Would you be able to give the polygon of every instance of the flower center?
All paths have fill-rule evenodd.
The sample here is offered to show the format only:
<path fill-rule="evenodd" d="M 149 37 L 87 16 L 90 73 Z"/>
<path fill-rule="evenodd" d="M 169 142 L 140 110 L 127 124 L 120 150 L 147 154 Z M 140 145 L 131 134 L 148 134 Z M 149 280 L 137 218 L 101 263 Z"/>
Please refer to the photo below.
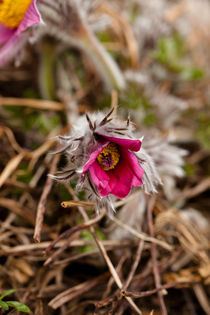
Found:
<path fill-rule="evenodd" d="M 0 0 L 0 23 L 1 23 L 5 26 L 12 29 L 18 27 L 21 22 L 22 21 L 27 10 L 32 0 Z"/>
<path fill-rule="evenodd" d="M 115 167 L 118 163 L 120 159 L 120 153 L 118 147 L 115 143 L 109 143 L 102 151 L 102 152 L 98 155 L 97 160 L 102 168 L 106 171 L 108 171 L 115 168 Z"/>

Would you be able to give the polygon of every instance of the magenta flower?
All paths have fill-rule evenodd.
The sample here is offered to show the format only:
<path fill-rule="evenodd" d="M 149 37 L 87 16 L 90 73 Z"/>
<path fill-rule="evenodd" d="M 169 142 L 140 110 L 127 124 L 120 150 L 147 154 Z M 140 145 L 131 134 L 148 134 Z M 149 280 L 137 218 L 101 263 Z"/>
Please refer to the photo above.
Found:
<path fill-rule="evenodd" d="M 93 182 L 97 187 L 98 191 L 102 197 L 106 196 L 110 194 L 114 195 L 120 198 L 125 198 L 133 187 L 143 185 L 142 178 L 144 171 L 141 166 L 137 158 L 132 151 L 139 151 L 141 146 L 141 141 L 122 138 L 110 137 L 104 135 L 100 135 L 96 134 L 100 140 L 98 142 L 99 148 L 91 154 L 89 160 L 85 165 L 83 169 L 83 174 L 89 172 Z"/>
<path fill-rule="evenodd" d="M 22 42 L 25 42 L 24 31 L 33 25 L 39 23 L 41 19 L 39 12 L 36 6 L 36 0 L 1 0 L 0 3 L 0 65 L 2 65 L 14 56 L 16 52 L 20 49 Z"/>
<path fill-rule="evenodd" d="M 156 192 L 156 188 L 161 182 L 152 159 L 141 146 L 143 142 L 134 136 L 134 125 L 128 120 L 122 121 L 113 116 L 113 110 L 112 110 L 104 117 L 103 113 L 90 114 L 79 118 L 72 128 L 69 136 L 59 136 L 58 138 L 63 145 L 61 149 L 54 153 L 60 153 L 65 152 L 68 162 L 66 168 L 54 175 L 49 175 L 53 178 L 60 181 L 66 181 L 75 177 L 78 181 L 77 187 L 80 191 L 85 189 L 89 192 L 88 198 L 94 200 L 98 209 L 105 206 L 107 209 L 114 210 L 111 196 L 113 195 L 119 198 L 123 198 L 127 196 L 132 188 L 138 186 L 142 186 L 146 193 Z"/>

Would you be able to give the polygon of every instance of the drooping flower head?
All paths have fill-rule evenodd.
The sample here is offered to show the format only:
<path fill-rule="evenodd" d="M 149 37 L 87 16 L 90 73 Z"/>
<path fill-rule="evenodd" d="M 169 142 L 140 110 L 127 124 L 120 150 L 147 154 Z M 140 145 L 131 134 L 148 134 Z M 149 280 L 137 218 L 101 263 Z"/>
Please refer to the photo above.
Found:
<path fill-rule="evenodd" d="M 141 140 L 123 137 L 120 130 L 124 128 L 119 128 L 119 133 L 118 137 L 110 136 L 104 133 L 100 133 L 100 127 L 94 134 L 95 141 L 97 141 L 97 145 L 93 152 L 90 155 L 88 160 L 83 167 L 83 173 L 85 176 L 88 172 L 91 178 L 91 179 L 96 186 L 99 192 L 102 197 L 112 194 L 120 198 L 126 197 L 132 188 L 143 184 L 142 177 L 144 172 L 137 158 L 133 152 L 140 150 L 141 144 Z"/>
<path fill-rule="evenodd" d="M 36 0 L 1 0 L 0 3 L 0 65 L 5 63 L 19 50 L 21 45 L 20 41 L 20 37 L 22 37 L 24 31 L 33 25 L 39 23 L 41 19 L 38 10 L 36 6 Z"/>
<path fill-rule="evenodd" d="M 110 194 L 120 198 L 125 198 L 133 187 L 144 185 L 144 177 L 147 181 L 149 171 L 156 176 L 150 181 L 155 183 L 149 191 L 155 191 L 155 184 L 161 183 L 158 176 L 155 172 L 154 167 L 151 161 L 141 160 L 138 154 L 141 150 L 141 140 L 134 137 L 133 130 L 133 126 L 129 121 L 123 122 L 111 117 L 113 110 L 104 117 L 102 113 L 93 114 L 89 116 L 79 118 L 77 123 L 72 130 L 70 136 L 64 137 L 60 136 L 59 139 L 64 145 L 60 152 L 65 152 L 70 162 L 68 168 L 52 177 L 58 180 L 67 180 L 76 175 L 80 177 L 79 188 L 86 188 L 96 197 L 96 201 L 109 200 Z"/>

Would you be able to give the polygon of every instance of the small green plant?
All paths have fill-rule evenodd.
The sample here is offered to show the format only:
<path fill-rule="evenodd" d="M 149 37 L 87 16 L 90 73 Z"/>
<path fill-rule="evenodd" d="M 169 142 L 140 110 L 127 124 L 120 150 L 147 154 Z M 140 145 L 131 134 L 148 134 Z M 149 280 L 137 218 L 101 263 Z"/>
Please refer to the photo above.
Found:
<path fill-rule="evenodd" d="M 24 312 L 26 313 L 30 313 L 30 311 L 29 307 L 24 304 L 17 301 L 3 301 L 4 297 L 5 297 L 15 292 L 16 291 L 12 289 L 3 293 L 0 297 L 0 309 L 8 310 L 10 306 L 11 307 L 14 308 L 18 311 Z"/>
<path fill-rule="evenodd" d="M 90 241 L 94 240 L 93 236 L 92 235 L 89 231 L 83 231 L 81 234 L 81 238 L 85 240 Z M 81 248 L 81 253 L 86 253 L 90 251 L 95 249 L 97 247 L 94 245 L 86 245 Z M 104 234 L 98 229 L 96 229 L 96 233 L 99 239 L 102 240 L 106 240 L 106 238 Z"/>
<path fill-rule="evenodd" d="M 196 137 L 200 142 L 204 149 L 209 150 L 210 150 L 210 140 L 209 142 L 210 134 L 210 130 L 209 117 L 210 119 L 209 109 L 207 106 L 205 109 L 205 112 L 202 112 L 198 115 L 197 120 L 197 129 L 195 135 Z"/>
<path fill-rule="evenodd" d="M 196 66 L 192 65 L 186 65 L 183 58 L 186 56 L 187 52 L 183 39 L 176 33 L 171 37 L 161 37 L 158 41 L 156 50 L 151 53 L 151 56 L 160 63 L 171 71 L 175 73 L 180 74 L 181 78 L 185 80 L 195 80 L 200 79 L 204 77 L 204 71 Z"/>

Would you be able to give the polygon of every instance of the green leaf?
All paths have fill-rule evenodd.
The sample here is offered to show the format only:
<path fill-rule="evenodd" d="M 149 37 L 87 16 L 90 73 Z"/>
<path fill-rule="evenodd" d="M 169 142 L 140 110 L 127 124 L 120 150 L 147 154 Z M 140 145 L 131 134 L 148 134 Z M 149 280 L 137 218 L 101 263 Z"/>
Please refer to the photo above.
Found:
<path fill-rule="evenodd" d="M 125 97 L 122 98 L 124 99 L 120 99 L 120 101 L 121 105 L 126 107 L 129 108 L 134 109 L 138 109 L 141 104 L 141 100 L 142 100 L 138 89 L 136 85 L 135 84 L 131 84 L 129 87 L 129 88 L 126 93 Z"/>
<path fill-rule="evenodd" d="M 41 94 L 44 99 L 48 99 L 52 100 L 54 97 L 54 89 L 55 81 L 54 83 L 55 58 L 56 44 L 53 43 L 53 41 L 46 41 L 46 40 L 40 42 L 40 50 L 41 48 L 40 61 L 38 67 L 39 75 L 39 79 L 38 81 Z"/>
<path fill-rule="evenodd" d="M 69 193 L 67 189 L 64 187 L 66 186 L 60 185 L 58 187 L 59 194 L 62 200 L 71 200 L 72 198 Z"/>
<path fill-rule="evenodd" d="M 56 115 L 54 115 L 50 117 L 48 117 L 44 114 L 39 114 L 41 115 L 37 116 L 35 121 L 34 122 L 34 126 L 36 126 L 38 130 L 41 134 L 47 134 L 52 130 L 58 126 L 59 126 L 60 122 L 60 120 L 58 116 Z"/>
<path fill-rule="evenodd" d="M 33 176 L 33 175 L 32 171 L 28 170 L 22 173 L 22 174 L 17 176 L 18 181 L 28 184 L 32 178 Z"/>
<path fill-rule="evenodd" d="M 25 98 L 34 99 L 32 98 L 36 99 L 41 97 L 40 96 L 37 91 L 34 91 L 36 90 L 32 87 L 30 87 L 26 88 L 23 92 L 23 97 Z"/>
<path fill-rule="evenodd" d="M 9 289 L 11 290 L 8 290 L 5 292 L 0 296 L 0 300 L 1 300 L 6 296 L 11 294 L 15 292 L 15 290 L 13 289 Z"/>
<path fill-rule="evenodd" d="M 21 303 L 16 301 L 7 301 L 8 306 L 12 307 L 19 311 L 29 313 L 30 311 L 29 307 L 24 304 Z"/>
<path fill-rule="evenodd" d="M 144 117 L 143 124 L 146 126 L 151 126 L 155 124 L 156 122 L 156 117 L 154 113 L 149 113 Z"/>
<path fill-rule="evenodd" d="M 183 69 L 181 73 L 182 78 L 186 80 L 196 80 L 200 79 L 204 77 L 204 71 L 194 66 L 190 67 L 183 68 Z"/>
<path fill-rule="evenodd" d="M 2 301 L 0 301 L 0 308 L 2 308 L 6 310 L 10 309 L 9 308 L 6 302 Z"/>
<path fill-rule="evenodd" d="M 185 164 L 183 167 L 184 171 L 185 171 L 187 176 L 190 177 L 194 176 L 195 174 L 195 169 L 194 165 L 190 164 Z"/>
<path fill-rule="evenodd" d="M 112 41 L 111 37 L 110 36 L 107 32 L 98 32 L 97 35 L 100 41 L 104 43 L 106 43 Z"/>
<path fill-rule="evenodd" d="M 183 66 L 181 62 L 182 58 L 185 54 L 186 53 L 183 40 L 182 41 L 181 37 L 176 33 L 169 37 L 162 37 L 158 40 L 157 47 L 155 51 L 151 52 L 151 56 L 155 59 L 160 63 L 166 66 L 170 71 L 179 73 L 183 68 Z"/>
<path fill-rule="evenodd" d="M 88 231 L 84 231 L 81 233 L 81 237 L 86 240 L 90 241 L 94 240 L 93 235 Z M 95 249 L 97 247 L 94 245 L 87 245 L 82 247 L 81 248 L 81 253 L 85 253 Z M 100 230 L 96 229 L 96 233 L 99 239 L 102 240 L 106 240 L 106 237 L 105 236 Z"/>
<path fill-rule="evenodd" d="M 105 235 L 98 229 L 96 229 L 96 233 L 99 239 L 102 240 L 106 240 L 107 239 Z"/>
<path fill-rule="evenodd" d="M 207 107 L 205 110 L 205 112 L 201 112 L 198 117 L 197 120 L 198 120 L 197 122 L 198 124 L 197 129 L 195 133 L 196 138 L 200 141 L 201 144 L 205 149 L 210 150 L 210 140 L 209 142 L 210 136 L 210 126 L 209 122 L 210 116 L 209 108 Z"/>
<path fill-rule="evenodd" d="M 84 231 L 81 233 L 81 237 L 86 240 L 91 241 L 94 239 L 92 235 L 89 231 Z M 80 253 L 86 253 L 90 251 L 95 249 L 95 245 L 85 245 L 87 246 L 82 246 L 80 251 L 82 252 Z"/>
<path fill-rule="evenodd" d="M 89 231 L 84 231 L 81 233 L 81 237 L 86 240 L 93 240 L 94 239 L 92 235 Z"/>

